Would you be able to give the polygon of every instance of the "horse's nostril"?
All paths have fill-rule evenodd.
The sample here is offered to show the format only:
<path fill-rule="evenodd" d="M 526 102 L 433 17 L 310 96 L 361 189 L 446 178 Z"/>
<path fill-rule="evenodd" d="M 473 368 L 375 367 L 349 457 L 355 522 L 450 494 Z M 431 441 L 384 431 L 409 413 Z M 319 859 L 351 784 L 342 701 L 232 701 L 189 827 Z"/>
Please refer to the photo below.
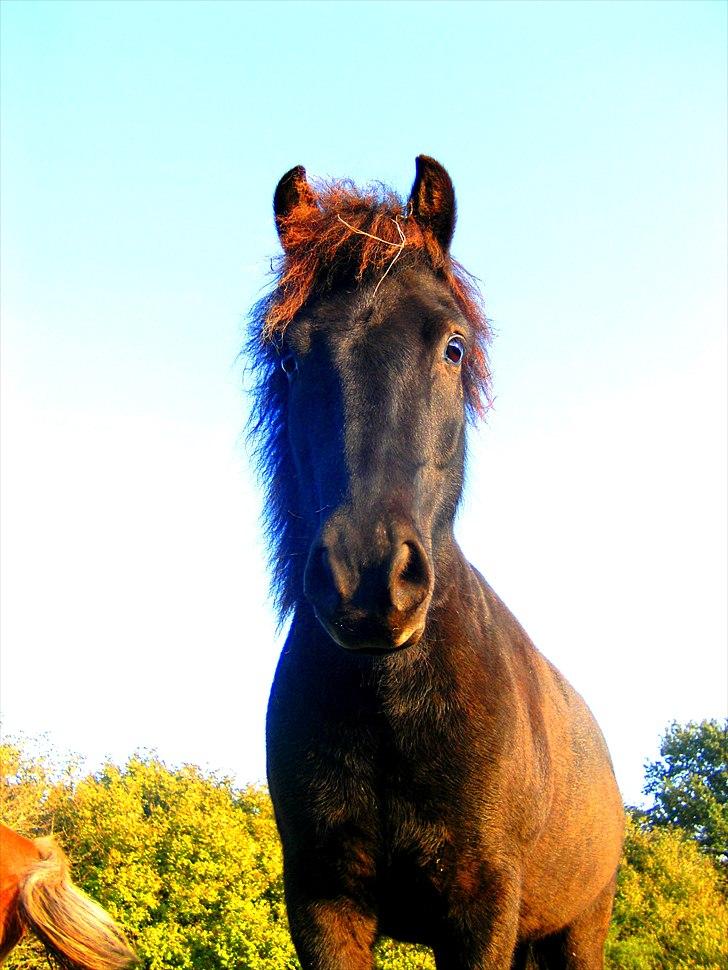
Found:
<path fill-rule="evenodd" d="M 311 551 L 306 567 L 304 577 L 304 592 L 311 603 L 317 608 L 328 614 L 335 611 L 347 594 L 345 571 L 340 566 L 331 555 L 327 546 L 322 544 Z"/>
<path fill-rule="evenodd" d="M 390 592 L 393 605 L 402 612 L 413 610 L 426 598 L 430 591 L 432 573 L 428 558 L 421 544 L 415 540 L 409 540 L 403 543 L 394 561 L 390 579 Z"/>
<path fill-rule="evenodd" d="M 412 542 L 405 542 L 404 545 L 407 552 L 407 558 L 399 577 L 401 581 L 412 584 L 422 584 L 427 585 L 429 578 L 429 572 L 424 552 L 419 545 Z"/>

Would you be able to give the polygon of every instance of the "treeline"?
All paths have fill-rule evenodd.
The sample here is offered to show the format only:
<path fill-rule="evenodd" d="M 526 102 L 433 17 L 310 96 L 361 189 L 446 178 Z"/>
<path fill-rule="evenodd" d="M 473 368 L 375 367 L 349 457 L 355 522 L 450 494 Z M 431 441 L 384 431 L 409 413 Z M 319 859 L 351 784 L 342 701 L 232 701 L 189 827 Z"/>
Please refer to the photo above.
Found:
<path fill-rule="evenodd" d="M 201 772 L 197 767 L 169 768 L 152 755 L 134 756 L 122 767 L 107 765 L 98 773 L 78 780 L 72 764 L 54 764 L 50 758 L 33 754 L 21 744 L 0 745 L 3 778 L 2 819 L 30 838 L 53 831 L 71 859 L 75 881 L 108 909 L 132 939 L 145 970 L 184 968 L 208 970 L 295 970 L 299 967 L 288 935 L 283 897 L 281 856 L 270 800 L 264 789 L 237 789 L 229 779 Z M 647 768 L 646 791 L 655 801 L 650 812 L 629 811 L 626 844 L 608 949 L 608 966 L 614 970 L 656 970 L 699 967 L 720 970 L 728 965 L 728 776 L 726 772 L 726 726 L 708 720 L 699 724 L 673 725 L 663 739 L 660 759 Z M 384 970 L 434 969 L 430 951 L 385 940 L 379 946 L 378 966 Z M 47 963 L 40 946 L 25 940 L 7 961 L 11 970 L 46 970 Z"/>

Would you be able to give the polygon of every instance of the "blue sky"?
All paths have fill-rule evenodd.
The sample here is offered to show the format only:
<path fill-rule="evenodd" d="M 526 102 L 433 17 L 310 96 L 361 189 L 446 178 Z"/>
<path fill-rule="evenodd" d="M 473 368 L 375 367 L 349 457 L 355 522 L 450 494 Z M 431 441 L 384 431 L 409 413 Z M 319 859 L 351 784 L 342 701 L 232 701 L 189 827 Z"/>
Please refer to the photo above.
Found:
<path fill-rule="evenodd" d="M 270 202 L 278 176 L 300 162 L 314 175 L 383 180 L 407 192 L 418 152 L 436 156 L 453 175 L 461 214 L 452 251 L 480 279 L 494 327 L 495 410 L 472 437 L 468 487 L 458 528 L 463 546 L 544 651 L 584 694 L 604 728 L 627 800 L 639 798 L 643 764 L 669 720 L 720 716 L 726 709 L 726 4 L 712 2 L 634 3 L 20 3 L 2 3 L 2 703 L 6 731 L 48 732 L 55 743 L 97 759 L 151 745 L 169 760 L 201 762 L 252 780 L 263 776 L 263 717 L 277 651 L 257 520 L 260 503 L 242 437 L 246 408 L 238 360 L 246 310 L 266 285 L 269 258 L 277 249 Z"/>

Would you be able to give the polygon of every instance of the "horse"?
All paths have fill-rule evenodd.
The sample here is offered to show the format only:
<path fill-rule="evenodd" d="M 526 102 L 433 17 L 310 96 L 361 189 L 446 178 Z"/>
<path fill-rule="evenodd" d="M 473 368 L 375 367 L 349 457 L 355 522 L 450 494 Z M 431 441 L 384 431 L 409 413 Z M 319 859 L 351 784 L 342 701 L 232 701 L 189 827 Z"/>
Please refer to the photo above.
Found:
<path fill-rule="evenodd" d="M 28 930 L 36 935 L 45 946 L 48 956 L 67 970 L 124 970 L 136 964 L 136 957 L 120 929 L 105 910 L 79 890 L 69 879 L 67 858 L 52 838 L 28 839 L 0 823 L 0 964 Z"/>
<path fill-rule="evenodd" d="M 280 621 L 291 620 L 270 693 L 266 727 L 268 781 L 283 849 L 285 898 L 291 934 L 303 970 L 370 970 L 378 936 L 429 946 L 439 970 L 499 970 L 529 967 L 598 970 L 602 964 L 623 837 L 624 811 L 605 741 L 586 703 L 541 653 L 480 573 L 465 559 L 452 529 L 463 488 L 467 430 L 490 404 L 489 325 L 475 280 L 449 254 L 457 210 L 452 180 L 437 160 L 420 155 L 408 200 L 379 184 L 361 188 L 348 181 L 310 182 L 302 165 L 289 170 L 276 186 L 273 209 L 281 247 L 272 288 L 251 310 L 248 349 L 253 380 L 250 434 L 263 489 L 273 597 Z"/>

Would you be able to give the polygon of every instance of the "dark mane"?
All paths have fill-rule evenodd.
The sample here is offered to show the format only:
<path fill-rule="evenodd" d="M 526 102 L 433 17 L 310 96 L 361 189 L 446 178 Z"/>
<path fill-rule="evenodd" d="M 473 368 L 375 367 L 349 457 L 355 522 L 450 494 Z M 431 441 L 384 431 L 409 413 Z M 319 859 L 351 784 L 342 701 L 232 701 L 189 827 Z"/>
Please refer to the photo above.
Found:
<path fill-rule="evenodd" d="M 304 513 L 295 484 L 295 471 L 287 443 L 287 380 L 280 367 L 277 349 L 272 342 L 261 339 L 261 327 L 271 301 L 270 296 L 260 301 L 251 312 L 251 329 L 247 347 L 247 369 L 253 378 L 252 401 L 247 430 L 257 469 L 258 479 L 264 490 L 263 522 L 267 544 L 271 593 L 281 626 L 295 603 L 295 591 L 301 583 L 307 552 L 307 537 Z"/>
<path fill-rule="evenodd" d="M 293 606 L 293 590 L 297 587 L 305 565 L 308 538 L 305 509 L 300 508 L 295 488 L 295 476 L 287 446 L 286 408 L 288 381 L 278 365 L 280 345 L 288 325 L 309 302 L 342 286 L 375 283 L 388 273 L 418 264 L 429 269 L 444 282 L 470 326 L 472 344 L 463 374 L 468 411 L 473 418 L 483 415 L 490 403 L 490 376 L 487 349 L 491 334 L 481 297 L 473 277 L 440 246 L 432 231 L 414 218 L 407 203 L 391 189 L 379 183 L 360 188 L 348 179 L 314 183 L 285 217 L 277 219 L 283 250 L 273 263 L 274 280 L 271 290 L 251 309 L 247 360 L 255 379 L 249 433 L 254 449 L 260 479 L 266 489 L 265 518 L 274 598 L 281 622 Z"/>

